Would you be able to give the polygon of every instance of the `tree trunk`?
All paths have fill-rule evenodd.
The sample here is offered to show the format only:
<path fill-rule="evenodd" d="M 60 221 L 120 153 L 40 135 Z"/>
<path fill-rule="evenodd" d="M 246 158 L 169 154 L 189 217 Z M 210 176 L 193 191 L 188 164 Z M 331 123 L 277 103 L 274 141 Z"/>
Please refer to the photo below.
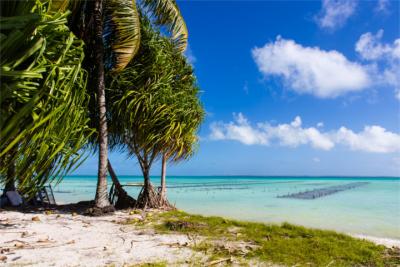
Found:
<path fill-rule="evenodd" d="M 136 201 L 131 197 L 128 194 L 124 189 L 120 183 L 117 176 L 116 175 L 109 160 L 108 161 L 108 170 L 112 179 L 115 189 L 117 193 L 117 201 L 115 205 L 115 208 L 120 209 L 125 209 L 135 207 L 136 203 Z"/>
<path fill-rule="evenodd" d="M 175 209 L 175 207 L 169 203 L 169 202 L 166 195 L 166 167 L 168 158 L 166 154 L 163 154 L 162 161 L 161 183 L 161 189 L 159 193 L 159 197 L 158 201 L 159 203 L 159 207 L 157 208 L 168 209 Z"/>
<path fill-rule="evenodd" d="M 166 201 L 166 168 L 167 158 L 165 154 L 163 154 L 162 158 L 162 162 L 161 179 L 161 185 L 160 196 L 160 200 L 162 203 L 165 199 Z"/>
<path fill-rule="evenodd" d="M 94 63 L 93 78 L 95 81 L 94 85 L 97 90 L 97 101 L 99 117 L 98 139 L 99 143 L 99 156 L 98 177 L 98 181 L 96 190 L 95 203 L 95 207 L 102 209 L 110 206 L 107 189 L 107 171 L 108 149 L 108 136 L 107 129 L 106 106 L 105 92 L 104 75 L 104 66 L 103 59 L 104 55 L 103 34 L 103 19 L 102 15 L 103 9 L 103 0 L 96 0 L 94 4 L 93 12 L 94 26 L 95 24 L 94 31 Z"/>
<path fill-rule="evenodd" d="M 150 208 L 158 208 L 159 206 L 158 196 L 157 193 L 151 183 L 149 174 L 150 166 L 149 166 L 145 163 L 140 166 L 143 166 L 142 170 L 144 179 L 144 185 L 140 193 L 136 202 L 136 207 L 139 208 L 143 209 Z"/>

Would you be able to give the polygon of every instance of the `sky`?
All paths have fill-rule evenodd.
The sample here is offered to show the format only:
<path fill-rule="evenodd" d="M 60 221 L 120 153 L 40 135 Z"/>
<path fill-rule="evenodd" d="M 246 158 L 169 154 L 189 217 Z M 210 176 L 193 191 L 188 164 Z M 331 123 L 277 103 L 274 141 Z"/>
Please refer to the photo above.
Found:
<path fill-rule="evenodd" d="M 206 111 L 206 117 L 199 132 L 199 144 L 197 153 L 188 161 L 169 165 L 168 175 L 297 175 L 324 176 L 328 175 L 355 176 L 400 176 L 400 1 L 372 1 L 340 0 L 305 1 L 198 1 L 177 1 L 189 29 L 189 46 L 185 54 L 194 67 L 201 93 L 200 97 Z M 140 169 L 135 159 L 129 158 L 122 152 L 110 152 L 110 160 L 119 175 L 141 175 Z M 97 175 L 97 155 L 92 155 L 73 173 L 79 175 Z M 159 175 L 160 166 L 157 162 L 152 169 L 152 175 Z"/>

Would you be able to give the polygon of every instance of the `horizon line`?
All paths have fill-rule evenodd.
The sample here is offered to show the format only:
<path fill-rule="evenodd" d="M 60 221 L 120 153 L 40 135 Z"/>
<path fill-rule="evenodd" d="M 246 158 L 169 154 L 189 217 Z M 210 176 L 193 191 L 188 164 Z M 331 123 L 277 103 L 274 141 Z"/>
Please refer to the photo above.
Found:
<path fill-rule="evenodd" d="M 393 178 L 399 178 L 400 180 L 400 176 L 380 175 L 234 175 L 224 174 L 222 175 L 168 175 L 166 176 L 175 177 L 264 177 L 287 178 L 339 178 Z M 86 176 L 95 177 L 98 175 L 86 174 L 76 174 L 72 175 L 67 175 L 63 177 L 76 176 Z M 124 174 L 122 175 L 118 175 L 119 177 L 124 176 L 138 176 L 140 177 L 144 175 L 136 174 L 135 175 L 129 174 Z M 161 176 L 159 175 L 149 175 L 152 176 Z M 109 176 L 111 175 L 106 175 Z"/>

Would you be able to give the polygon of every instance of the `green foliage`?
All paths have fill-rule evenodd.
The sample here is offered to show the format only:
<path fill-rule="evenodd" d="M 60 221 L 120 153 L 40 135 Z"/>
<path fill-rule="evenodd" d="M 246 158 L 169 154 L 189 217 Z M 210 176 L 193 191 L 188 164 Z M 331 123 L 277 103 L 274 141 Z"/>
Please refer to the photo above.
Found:
<path fill-rule="evenodd" d="M 69 30 L 66 25 L 68 13 L 48 12 L 50 3 L 46 2 L 26 0 L 27 1 L 1 1 L 2 14 L 0 19 L 1 27 L 1 44 L 0 49 L 1 59 L 0 136 L 0 177 L 4 180 L 6 171 L 10 164 L 15 164 L 20 187 L 26 189 L 28 193 L 35 189 L 34 185 L 42 185 L 56 176 L 61 177 L 70 171 L 72 167 L 77 166 L 81 159 L 79 150 L 86 142 L 88 137 L 92 132 L 87 126 L 87 111 L 88 98 L 86 91 L 86 72 L 80 67 L 84 57 L 83 42 L 78 40 Z"/>
<path fill-rule="evenodd" d="M 166 26 L 168 30 L 172 33 L 172 38 L 174 41 L 177 48 L 181 52 L 185 50 L 187 45 L 188 31 L 186 24 L 175 1 L 176 0 L 143 0 L 144 6 L 150 10 L 150 13 L 155 19 L 156 24 L 160 26 Z"/>
<path fill-rule="evenodd" d="M 186 158 L 192 154 L 197 140 L 196 133 L 204 115 L 202 107 L 198 97 L 198 89 L 192 68 L 173 43 L 167 37 L 163 37 L 160 33 L 154 30 L 147 19 L 142 18 L 142 45 L 135 59 L 126 67 L 124 71 L 113 77 L 108 78 L 108 96 L 110 100 L 110 129 L 112 146 L 121 148 L 126 147 L 134 154 L 140 158 L 150 156 L 150 162 L 156 157 L 166 153 L 175 160 Z"/>
<path fill-rule="evenodd" d="M 207 253 L 208 255 L 212 254 L 216 257 L 228 257 L 232 256 L 243 257 L 249 259 L 288 265 L 307 266 L 397 266 L 400 262 L 396 255 L 397 251 L 376 245 L 368 241 L 353 238 L 349 236 L 330 231 L 311 229 L 286 223 L 275 225 L 229 220 L 219 217 L 206 217 L 198 215 L 192 215 L 179 211 L 172 211 L 158 214 L 147 219 L 146 222 L 159 222 L 153 226 L 161 233 L 177 232 L 205 237 L 204 241 L 198 244 L 193 248 Z M 228 245 L 218 246 L 218 240 L 226 244 L 244 243 L 249 247 L 248 251 L 229 249 Z"/>
<path fill-rule="evenodd" d="M 135 0 L 106 0 L 104 8 L 104 28 L 103 32 L 104 46 L 106 54 L 105 59 L 105 63 L 106 69 L 116 72 L 123 70 L 138 51 L 140 43 L 140 28 L 139 13 L 138 13 Z"/>
<path fill-rule="evenodd" d="M 124 69 L 136 54 L 139 48 L 141 36 L 140 31 L 140 22 L 138 8 L 146 8 L 151 16 L 155 18 L 156 24 L 160 26 L 166 26 L 168 31 L 172 33 L 172 37 L 180 51 L 184 51 L 186 47 L 188 34 L 187 28 L 179 9 L 174 0 L 151 0 L 147 1 L 125 0 L 106 0 L 104 4 L 103 36 L 105 53 L 105 65 L 106 69 L 112 72 L 118 72 Z M 86 0 L 55 0 L 54 9 L 59 10 L 69 9 L 73 12 L 70 24 L 74 32 L 80 38 L 89 46 L 91 45 L 93 31 L 91 23 L 91 12 L 94 1 Z"/>

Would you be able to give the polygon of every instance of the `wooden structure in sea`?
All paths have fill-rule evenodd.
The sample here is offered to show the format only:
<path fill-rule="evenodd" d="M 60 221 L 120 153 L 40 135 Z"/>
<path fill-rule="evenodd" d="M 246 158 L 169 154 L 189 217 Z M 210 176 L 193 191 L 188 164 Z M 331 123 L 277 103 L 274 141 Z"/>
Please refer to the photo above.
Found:
<path fill-rule="evenodd" d="M 307 199 L 313 199 L 318 198 L 337 193 L 343 191 L 348 190 L 368 184 L 368 182 L 352 182 L 354 183 L 350 183 L 341 185 L 327 187 L 323 188 L 319 188 L 312 190 L 301 192 L 284 195 L 278 196 L 278 198 L 286 198 Z"/>

